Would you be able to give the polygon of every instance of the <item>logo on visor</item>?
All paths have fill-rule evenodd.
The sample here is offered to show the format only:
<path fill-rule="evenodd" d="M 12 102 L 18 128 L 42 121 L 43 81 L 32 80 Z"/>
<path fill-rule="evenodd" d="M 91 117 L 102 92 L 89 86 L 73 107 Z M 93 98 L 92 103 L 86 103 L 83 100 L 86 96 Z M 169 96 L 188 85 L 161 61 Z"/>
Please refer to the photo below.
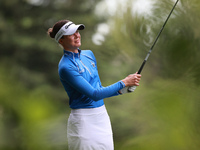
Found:
<path fill-rule="evenodd" d="M 65 30 L 66 29 L 71 25 L 74 23 L 70 23 L 70 24 L 65 26 Z"/>

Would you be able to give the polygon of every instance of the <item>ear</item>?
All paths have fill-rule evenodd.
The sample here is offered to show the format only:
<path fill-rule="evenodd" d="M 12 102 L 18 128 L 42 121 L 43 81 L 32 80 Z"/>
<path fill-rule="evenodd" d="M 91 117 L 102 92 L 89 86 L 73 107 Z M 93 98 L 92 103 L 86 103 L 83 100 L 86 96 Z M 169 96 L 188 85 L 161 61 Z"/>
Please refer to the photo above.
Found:
<path fill-rule="evenodd" d="M 62 37 L 61 40 L 60 38 L 58 43 L 61 44 L 63 43 Z"/>

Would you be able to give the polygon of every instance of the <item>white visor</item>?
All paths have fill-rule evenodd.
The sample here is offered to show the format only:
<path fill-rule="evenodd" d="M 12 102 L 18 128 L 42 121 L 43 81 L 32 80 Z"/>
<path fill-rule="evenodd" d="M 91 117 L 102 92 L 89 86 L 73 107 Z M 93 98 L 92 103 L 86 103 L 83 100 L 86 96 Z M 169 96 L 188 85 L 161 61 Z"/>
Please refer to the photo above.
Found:
<path fill-rule="evenodd" d="M 76 25 L 72 22 L 67 22 L 69 23 L 64 24 L 60 30 L 59 30 L 55 36 L 55 39 L 58 43 L 60 39 L 63 35 L 70 35 L 74 34 L 77 30 L 82 30 L 86 27 L 82 24 Z"/>

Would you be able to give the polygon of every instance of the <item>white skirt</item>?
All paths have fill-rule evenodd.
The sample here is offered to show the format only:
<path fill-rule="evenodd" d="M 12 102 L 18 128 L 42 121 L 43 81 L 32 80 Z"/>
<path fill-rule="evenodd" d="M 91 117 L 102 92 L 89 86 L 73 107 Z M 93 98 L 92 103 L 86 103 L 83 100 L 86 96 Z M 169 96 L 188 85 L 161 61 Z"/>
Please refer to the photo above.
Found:
<path fill-rule="evenodd" d="M 114 149 L 113 140 L 113 135 L 109 115 L 108 117 L 107 111 L 104 105 L 102 106 L 97 108 L 79 109 L 72 109 L 68 121 L 67 133 L 69 150 L 112 150 Z"/>

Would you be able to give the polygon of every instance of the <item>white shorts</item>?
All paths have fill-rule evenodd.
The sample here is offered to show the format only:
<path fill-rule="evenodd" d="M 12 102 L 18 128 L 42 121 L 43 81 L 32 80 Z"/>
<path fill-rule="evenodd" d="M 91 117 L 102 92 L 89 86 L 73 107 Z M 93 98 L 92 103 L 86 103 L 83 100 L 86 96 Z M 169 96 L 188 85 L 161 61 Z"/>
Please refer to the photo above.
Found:
<path fill-rule="evenodd" d="M 102 106 L 97 108 L 79 109 L 72 109 L 68 121 L 67 134 L 68 140 L 69 150 L 112 150 L 114 149 L 113 140 L 113 135 L 109 115 L 108 117 L 107 111 L 104 105 Z"/>

